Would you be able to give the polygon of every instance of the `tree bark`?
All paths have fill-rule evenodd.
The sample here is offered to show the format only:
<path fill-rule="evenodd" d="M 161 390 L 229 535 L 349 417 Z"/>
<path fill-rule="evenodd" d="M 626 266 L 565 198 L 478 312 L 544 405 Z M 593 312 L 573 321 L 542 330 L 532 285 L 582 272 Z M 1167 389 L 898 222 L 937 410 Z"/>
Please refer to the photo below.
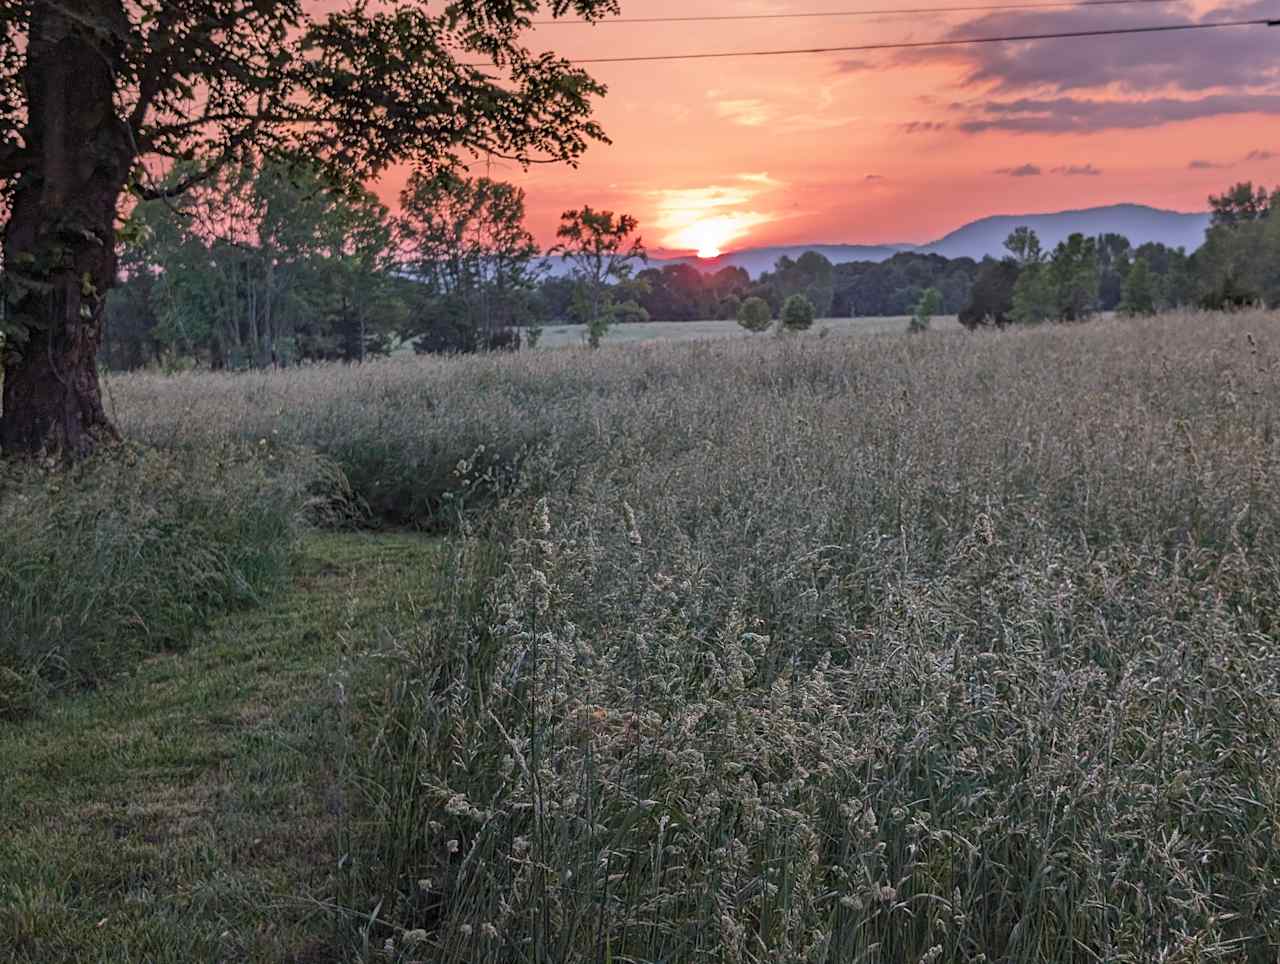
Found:
<path fill-rule="evenodd" d="M 116 277 L 115 216 L 134 156 L 127 125 L 117 115 L 113 97 L 128 23 L 119 0 L 37 0 L 32 5 L 27 64 L 24 74 L 29 114 L 24 136 L 27 159 L 14 184 L 12 207 L 3 238 L 11 323 L 16 322 L 21 332 L 6 354 L 0 424 L 0 450 L 7 455 L 45 455 L 71 459 L 87 456 L 99 442 L 116 434 L 102 406 L 96 358 L 101 338 L 105 298 Z"/>

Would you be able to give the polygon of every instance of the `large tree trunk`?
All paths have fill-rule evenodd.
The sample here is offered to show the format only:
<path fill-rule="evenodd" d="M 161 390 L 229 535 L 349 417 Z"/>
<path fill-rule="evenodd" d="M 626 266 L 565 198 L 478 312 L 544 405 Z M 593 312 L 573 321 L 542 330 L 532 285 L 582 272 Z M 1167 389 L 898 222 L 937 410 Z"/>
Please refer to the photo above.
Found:
<path fill-rule="evenodd" d="M 30 115 L 24 135 L 27 159 L 15 182 L 11 215 L 4 229 L 4 249 L 11 319 L 27 331 L 4 359 L 3 407 L 0 411 L 0 448 L 6 454 L 38 454 L 77 459 L 91 452 L 99 440 L 116 435 L 103 409 L 96 364 L 106 295 L 116 276 L 114 215 L 134 156 L 128 130 L 117 114 L 113 98 L 127 23 L 118 0 L 33 2 L 25 80 Z"/>

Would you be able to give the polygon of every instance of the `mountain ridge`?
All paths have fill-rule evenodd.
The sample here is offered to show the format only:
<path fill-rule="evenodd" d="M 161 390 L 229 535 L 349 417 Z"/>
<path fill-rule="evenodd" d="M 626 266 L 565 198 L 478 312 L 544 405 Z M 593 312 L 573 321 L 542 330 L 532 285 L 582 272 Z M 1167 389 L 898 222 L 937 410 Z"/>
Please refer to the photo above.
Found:
<path fill-rule="evenodd" d="M 927 244 L 891 244 L 821 243 L 780 245 L 741 249 L 708 260 L 690 256 L 650 259 L 645 266 L 659 268 L 681 264 L 692 265 L 704 273 L 713 273 L 726 267 L 742 267 L 754 278 L 771 269 L 782 255 L 795 258 L 808 251 L 817 251 L 836 264 L 854 261 L 883 261 L 900 252 L 938 254 L 948 258 L 969 257 L 979 260 L 986 256 L 1002 257 L 1004 240 L 1015 227 L 1026 226 L 1036 231 L 1044 248 L 1051 249 L 1075 231 L 1091 236 L 1109 233 L 1123 234 L 1135 247 L 1146 242 L 1157 242 L 1191 251 L 1200 246 L 1211 216 L 1207 213 L 1173 211 L 1135 203 L 1124 203 L 1035 214 L 996 214 L 973 220 Z M 562 259 L 549 259 L 553 276 L 569 272 Z"/>

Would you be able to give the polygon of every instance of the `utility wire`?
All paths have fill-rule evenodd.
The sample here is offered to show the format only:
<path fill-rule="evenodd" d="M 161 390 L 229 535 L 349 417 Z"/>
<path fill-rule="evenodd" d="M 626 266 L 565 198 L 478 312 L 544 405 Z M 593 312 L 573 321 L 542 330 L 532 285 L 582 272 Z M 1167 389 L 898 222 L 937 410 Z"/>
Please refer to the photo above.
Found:
<path fill-rule="evenodd" d="M 838 18 L 902 14 L 906 15 L 1029 10 L 1060 8 L 1120 6 L 1125 5 L 1169 4 L 1179 0 L 1047 0 L 1048 2 L 998 3 L 935 7 L 893 8 L 784 13 L 605 18 L 598 21 L 575 20 L 563 18 L 532 20 L 531 24 L 539 26 L 595 26 L 621 24 L 647 24 L 715 22 L 762 21 L 789 19 Z"/>
<path fill-rule="evenodd" d="M 826 47 L 647 55 L 569 59 L 569 63 L 577 65 L 677 61 L 840 53 L 849 53 L 946 47 L 1046 40 L 1086 38 L 1209 30 L 1250 26 L 1280 26 L 1280 19 L 1254 19 L 1091 30 L 1036 33 L 912 42 L 892 42 Z M 469 67 L 484 68 L 486 64 L 468 64 Z"/>

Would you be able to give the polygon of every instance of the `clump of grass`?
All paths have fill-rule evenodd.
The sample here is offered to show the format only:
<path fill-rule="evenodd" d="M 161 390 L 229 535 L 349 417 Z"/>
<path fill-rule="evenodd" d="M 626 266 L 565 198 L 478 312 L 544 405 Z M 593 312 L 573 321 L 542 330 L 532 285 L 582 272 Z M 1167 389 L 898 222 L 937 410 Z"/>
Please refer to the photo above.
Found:
<path fill-rule="evenodd" d="M 358 784 L 370 792 L 362 881 L 382 910 L 366 919 L 364 939 L 404 961 L 911 961 L 1271 960 L 1280 941 L 1280 777 L 1280 440 L 1280 339 L 1273 314 L 1171 316 L 1149 323 L 822 346 L 788 343 L 608 354 L 560 384 L 566 400 L 555 413 L 569 438 L 605 437 L 567 460 L 551 445 L 532 454 L 496 508 L 458 538 L 433 617 L 399 643 L 400 671 Z M 486 373 L 499 396 L 532 372 L 500 361 Z"/>
<path fill-rule="evenodd" d="M 68 471 L 49 472 L 31 465 L 6 464 L 0 470 L 0 612 L 0 715 L 17 716 L 32 711 L 44 686 L 81 686 L 127 668 L 142 655 L 184 642 L 210 615 L 261 600 L 284 582 L 293 545 L 318 484 L 333 472 L 313 458 L 267 446 L 222 446 L 171 452 L 128 446 L 113 448 Z"/>

